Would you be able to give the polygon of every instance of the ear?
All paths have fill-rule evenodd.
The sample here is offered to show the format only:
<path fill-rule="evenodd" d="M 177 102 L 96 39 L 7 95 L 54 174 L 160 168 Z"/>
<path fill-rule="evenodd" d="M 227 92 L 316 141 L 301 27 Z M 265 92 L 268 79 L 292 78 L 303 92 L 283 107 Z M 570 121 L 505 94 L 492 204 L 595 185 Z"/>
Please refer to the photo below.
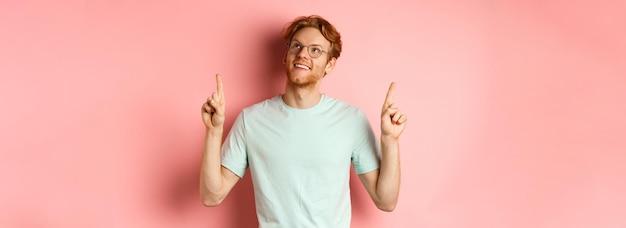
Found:
<path fill-rule="evenodd" d="M 285 49 L 282 61 L 283 65 L 287 64 L 286 63 L 286 61 L 288 54 L 290 42 L 287 42 L 286 41 L 285 46 L 286 44 Z"/>
<path fill-rule="evenodd" d="M 287 55 L 288 55 L 287 51 L 285 51 L 285 55 L 284 53 L 282 60 L 283 65 L 286 64 Z"/>
<path fill-rule="evenodd" d="M 325 70 L 325 74 L 330 74 L 334 68 L 336 63 L 337 58 L 333 57 L 327 62 Z"/>

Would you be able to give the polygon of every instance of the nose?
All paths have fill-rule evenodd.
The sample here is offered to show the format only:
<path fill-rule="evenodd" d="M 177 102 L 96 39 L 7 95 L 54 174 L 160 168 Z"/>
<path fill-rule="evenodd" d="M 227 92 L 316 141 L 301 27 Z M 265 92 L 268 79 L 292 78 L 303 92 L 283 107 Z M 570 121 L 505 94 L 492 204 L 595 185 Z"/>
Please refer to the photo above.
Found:
<path fill-rule="evenodd" d="M 309 56 L 308 51 L 308 47 L 303 47 L 303 48 L 299 50 L 296 54 L 296 56 L 303 58 L 308 58 Z"/>

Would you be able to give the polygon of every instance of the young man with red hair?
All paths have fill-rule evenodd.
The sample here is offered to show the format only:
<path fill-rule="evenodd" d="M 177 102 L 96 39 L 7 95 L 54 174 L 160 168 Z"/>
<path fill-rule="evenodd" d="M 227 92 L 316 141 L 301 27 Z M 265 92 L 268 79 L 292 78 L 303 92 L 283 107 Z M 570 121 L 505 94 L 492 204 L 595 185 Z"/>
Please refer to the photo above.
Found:
<path fill-rule="evenodd" d="M 201 169 L 200 190 L 205 206 L 218 206 L 249 167 L 253 182 L 256 206 L 260 227 L 349 227 L 351 216 L 349 185 L 349 172 L 351 163 L 371 198 L 378 208 L 385 211 L 392 211 L 397 203 L 400 181 L 399 138 L 406 125 L 407 119 L 392 101 L 395 84 L 391 84 L 382 108 L 381 117 L 380 157 L 378 152 L 376 139 L 364 113 L 359 109 L 320 92 L 320 84 L 325 75 L 331 73 L 341 52 L 341 36 L 331 24 L 321 17 L 313 15 L 308 17 L 298 17 L 282 32 L 287 46 L 284 62 L 287 79 L 284 93 L 246 108 L 239 114 L 226 140 L 222 143 L 225 103 L 221 77 L 216 75 L 217 89 L 202 106 L 202 117 L 207 129 Z"/>

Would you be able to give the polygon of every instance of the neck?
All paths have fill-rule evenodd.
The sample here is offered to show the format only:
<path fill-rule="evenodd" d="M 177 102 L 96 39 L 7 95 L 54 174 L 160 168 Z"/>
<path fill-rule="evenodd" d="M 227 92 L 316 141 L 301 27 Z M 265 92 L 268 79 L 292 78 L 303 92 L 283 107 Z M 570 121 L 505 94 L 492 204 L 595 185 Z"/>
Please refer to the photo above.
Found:
<path fill-rule="evenodd" d="M 284 95 L 282 97 L 283 100 L 288 106 L 299 109 L 303 109 L 310 108 L 316 105 L 320 102 L 322 95 L 319 90 L 319 84 L 303 86 L 301 85 L 294 85 L 288 81 L 286 87 Z"/>

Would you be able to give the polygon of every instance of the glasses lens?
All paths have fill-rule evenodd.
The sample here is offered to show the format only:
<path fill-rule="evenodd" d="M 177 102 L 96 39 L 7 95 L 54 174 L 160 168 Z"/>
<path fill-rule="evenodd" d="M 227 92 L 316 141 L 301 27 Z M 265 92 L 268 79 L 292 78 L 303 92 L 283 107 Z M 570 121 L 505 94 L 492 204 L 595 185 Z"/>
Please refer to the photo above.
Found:
<path fill-rule="evenodd" d="M 318 46 L 310 46 L 306 48 L 308 48 L 308 52 L 311 57 L 316 58 L 320 56 L 321 56 L 322 52 L 321 48 Z"/>
<path fill-rule="evenodd" d="M 314 58 L 320 57 L 324 51 L 323 51 L 321 46 L 314 45 L 310 46 L 305 46 L 301 44 L 297 43 L 294 42 L 289 45 L 288 52 L 292 54 L 296 54 L 300 52 L 303 48 L 306 48 L 309 55 L 310 56 Z"/>
<path fill-rule="evenodd" d="M 298 53 L 302 47 L 302 46 L 296 43 L 292 43 L 289 47 L 289 52 L 293 54 Z"/>

